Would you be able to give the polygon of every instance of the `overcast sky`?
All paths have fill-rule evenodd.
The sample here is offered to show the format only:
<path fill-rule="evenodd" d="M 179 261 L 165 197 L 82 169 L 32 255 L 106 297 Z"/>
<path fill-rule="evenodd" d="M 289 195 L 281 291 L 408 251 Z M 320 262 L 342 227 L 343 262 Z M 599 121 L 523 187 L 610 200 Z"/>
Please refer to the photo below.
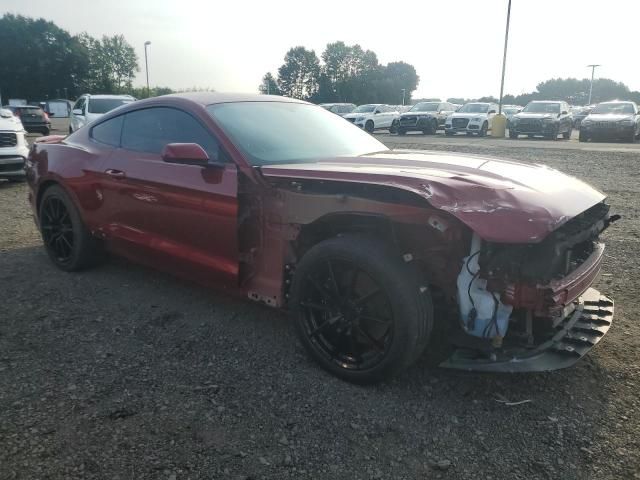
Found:
<path fill-rule="evenodd" d="M 414 65 L 421 80 L 414 97 L 474 97 L 499 94 L 499 86 L 507 0 L 412 1 L 284 0 L 249 1 L 141 0 L 1 0 L 0 11 L 48 19 L 74 34 L 85 31 L 94 36 L 121 34 L 135 47 L 140 59 L 141 71 L 136 79 L 139 86 L 144 83 L 144 41 L 151 41 L 149 67 L 151 84 L 175 88 L 210 87 L 220 91 L 255 92 L 265 71 L 277 72 L 289 47 L 300 45 L 314 49 L 319 57 L 327 43 L 342 40 L 376 52 L 381 63 L 401 60 Z M 588 63 L 602 64 L 595 74 L 626 83 L 633 90 L 640 90 L 640 67 L 638 63 L 638 42 L 640 38 L 640 0 L 513 0 L 505 92 L 515 94 L 532 91 L 538 82 L 554 77 L 589 77 Z"/>

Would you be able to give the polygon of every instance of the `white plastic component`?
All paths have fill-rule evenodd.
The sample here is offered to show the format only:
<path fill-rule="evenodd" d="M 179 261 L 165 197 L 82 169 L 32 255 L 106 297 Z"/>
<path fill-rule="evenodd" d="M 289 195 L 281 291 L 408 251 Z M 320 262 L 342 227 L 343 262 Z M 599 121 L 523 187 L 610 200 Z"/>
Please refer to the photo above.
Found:
<path fill-rule="evenodd" d="M 498 295 L 486 290 L 487 281 L 476 276 L 480 268 L 478 262 L 482 241 L 478 235 L 474 234 L 472 240 L 470 254 L 463 259 L 463 266 L 457 280 L 459 311 L 462 323 L 467 333 L 479 337 L 490 338 L 506 336 L 509 320 L 513 307 L 502 303 Z"/>

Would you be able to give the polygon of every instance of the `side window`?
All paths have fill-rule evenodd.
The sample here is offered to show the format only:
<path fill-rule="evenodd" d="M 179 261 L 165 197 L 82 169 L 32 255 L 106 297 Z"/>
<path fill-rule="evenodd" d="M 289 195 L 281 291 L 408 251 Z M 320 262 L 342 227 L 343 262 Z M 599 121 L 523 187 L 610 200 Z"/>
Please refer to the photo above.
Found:
<path fill-rule="evenodd" d="M 73 108 L 82 110 L 84 109 L 86 97 L 82 97 L 76 101 L 76 103 Z"/>
<path fill-rule="evenodd" d="M 98 142 L 116 147 L 119 147 L 124 116 L 121 115 L 98 124 L 91 129 L 91 137 Z"/>
<path fill-rule="evenodd" d="M 160 154 L 165 146 L 170 143 L 197 143 L 206 151 L 211 160 L 219 160 L 219 145 L 215 138 L 205 130 L 203 126 L 190 115 L 180 110 L 163 107 L 156 107 L 132 112 L 125 115 L 121 142 L 122 148 L 149 153 Z"/>

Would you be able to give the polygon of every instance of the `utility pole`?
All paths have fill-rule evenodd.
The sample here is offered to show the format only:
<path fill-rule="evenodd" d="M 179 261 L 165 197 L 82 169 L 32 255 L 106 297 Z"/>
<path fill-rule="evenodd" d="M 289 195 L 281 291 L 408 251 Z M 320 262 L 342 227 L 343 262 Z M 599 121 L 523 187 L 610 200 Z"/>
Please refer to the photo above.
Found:
<path fill-rule="evenodd" d="M 602 65 L 596 64 L 586 65 L 592 69 L 592 71 L 589 94 L 588 103 L 589 106 L 591 104 L 592 96 L 592 91 L 594 78 L 595 68 L 600 66 Z"/>
<path fill-rule="evenodd" d="M 145 41 L 144 45 L 145 55 L 145 61 L 146 79 L 147 93 L 147 97 L 151 96 L 150 95 L 149 80 L 148 63 L 148 60 L 147 47 L 152 43 L 149 41 Z"/>
<path fill-rule="evenodd" d="M 498 115 L 502 114 L 502 107 L 503 97 L 504 83 L 506 63 L 507 53 L 508 40 L 510 19 L 511 1 L 512 0 L 508 0 L 508 7 L 506 25 L 505 37 L 503 57 L 502 73 L 501 82 L 499 104 L 499 108 Z"/>

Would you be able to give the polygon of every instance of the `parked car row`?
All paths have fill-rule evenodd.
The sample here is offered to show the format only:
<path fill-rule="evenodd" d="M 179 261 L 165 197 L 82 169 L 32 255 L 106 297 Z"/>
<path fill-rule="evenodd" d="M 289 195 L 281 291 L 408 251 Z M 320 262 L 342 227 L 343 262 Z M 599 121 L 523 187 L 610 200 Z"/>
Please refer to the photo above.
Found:
<path fill-rule="evenodd" d="M 633 142 L 640 137 L 640 111 L 637 104 L 627 101 L 613 101 L 601 103 L 595 106 L 590 112 L 581 122 L 580 126 L 579 141 L 582 142 L 594 139 L 618 139 Z"/>

